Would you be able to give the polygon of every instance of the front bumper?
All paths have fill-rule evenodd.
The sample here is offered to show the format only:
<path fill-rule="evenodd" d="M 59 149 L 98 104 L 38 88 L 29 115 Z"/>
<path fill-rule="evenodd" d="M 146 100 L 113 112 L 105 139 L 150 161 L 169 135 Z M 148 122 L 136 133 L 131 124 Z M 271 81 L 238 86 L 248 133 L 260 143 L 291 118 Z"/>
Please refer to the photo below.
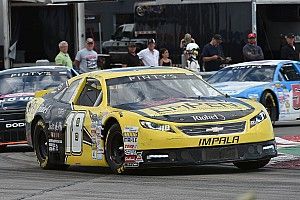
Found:
<path fill-rule="evenodd" d="M 277 156 L 277 150 L 275 140 L 270 141 L 263 142 L 257 143 L 253 143 L 234 145 L 230 145 L 226 146 L 193 148 L 172 149 L 154 150 L 150 150 L 142 151 L 142 155 L 143 161 L 139 165 L 141 168 L 146 167 L 155 167 L 178 166 L 199 165 L 208 164 L 227 163 L 225 162 L 245 161 L 267 159 Z"/>

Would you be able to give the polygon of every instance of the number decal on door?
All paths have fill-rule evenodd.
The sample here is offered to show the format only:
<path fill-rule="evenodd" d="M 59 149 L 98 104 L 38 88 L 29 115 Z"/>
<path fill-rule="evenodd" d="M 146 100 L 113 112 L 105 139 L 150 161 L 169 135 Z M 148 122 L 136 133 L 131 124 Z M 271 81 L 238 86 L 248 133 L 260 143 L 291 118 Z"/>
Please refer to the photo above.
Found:
<path fill-rule="evenodd" d="M 83 125 L 85 116 L 85 112 L 71 112 L 68 116 L 66 120 L 66 125 L 65 144 L 65 149 L 66 153 L 79 154 L 81 154 L 82 150 L 83 134 Z"/>

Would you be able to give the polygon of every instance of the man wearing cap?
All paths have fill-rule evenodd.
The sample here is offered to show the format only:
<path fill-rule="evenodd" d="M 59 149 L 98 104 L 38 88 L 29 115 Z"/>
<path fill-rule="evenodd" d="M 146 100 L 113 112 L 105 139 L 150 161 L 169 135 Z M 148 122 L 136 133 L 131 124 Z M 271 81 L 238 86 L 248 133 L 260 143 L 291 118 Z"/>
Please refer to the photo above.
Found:
<path fill-rule="evenodd" d="M 136 55 L 138 55 L 140 60 L 142 61 L 145 66 L 159 66 L 159 54 L 158 50 L 155 49 L 156 44 L 154 39 L 149 39 L 148 42 L 148 48 L 142 50 Z"/>
<path fill-rule="evenodd" d="M 98 53 L 93 50 L 94 48 L 94 40 L 91 38 L 87 38 L 86 42 L 86 46 L 82 50 L 78 51 L 75 58 L 74 65 L 80 69 L 80 73 L 83 73 L 92 71 L 97 70 L 97 65 Z"/>
<path fill-rule="evenodd" d="M 222 43 L 222 39 L 221 35 L 217 34 L 215 34 L 210 42 L 203 47 L 202 54 L 202 58 L 204 65 L 205 72 L 206 71 L 217 71 L 220 69 L 220 65 L 225 62 L 229 62 L 231 60 L 225 58 L 224 55 L 222 47 L 219 45 Z"/>
<path fill-rule="evenodd" d="M 128 46 L 128 53 L 126 54 L 125 55 L 123 59 L 122 67 L 129 67 L 140 66 L 141 64 L 141 62 L 138 55 L 136 53 L 136 44 L 134 43 L 129 43 Z"/>
<path fill-rule="evenodd" d="M 286 45 L 282 47 L 281 52 L 281 59 L 288 60 L 292 60 L 299 61 L 300 56 L 299 54 L 299 50 L 295 47 L 294 42 L 295 44 L 295 38 L 294 34 L 290 33 L 286 35 L 286 39 L 287 43 Z"/>
<path fill-rule="evenodd" d="M 55 64 L 58 65 L 65 66 L 69 68 L 73 68 L 72 60 L 71 59 L 68 53 L 68 43 L 65 41 L 61 41 L 58 46 L 59 46 L 59 50 L 60 50 L 59 54 L 55 57 Z"/>
<path fill-rule="evenodd" d="M 262 60 L 264 59 L 264 55 L 262 49 L 256 43 L 256 35 L 255 33 L 251 33 L 249 34 L 248 35 L 248 44 L 246 44 L 243 48 L 243 56 L 245 61 L 251 61 Z"/>

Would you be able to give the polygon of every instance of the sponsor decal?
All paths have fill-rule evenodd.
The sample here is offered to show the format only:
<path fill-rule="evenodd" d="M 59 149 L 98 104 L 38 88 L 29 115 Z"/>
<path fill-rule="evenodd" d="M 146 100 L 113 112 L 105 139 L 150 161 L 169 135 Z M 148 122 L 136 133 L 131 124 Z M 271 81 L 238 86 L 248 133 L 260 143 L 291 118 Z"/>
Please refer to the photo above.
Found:
<path fill-rule="evenodd" d="M 66 111 L 66 109 L 62 108 L 58 108 L 57 111 L 57 117 L 63 117 L 65 115 Z"/>
<path fill-rule="evenodd" d="M 226 137 L 222 137 L 206 138 L 201 138 L 199 141 L 199 146 L 204 146 L 219 145 L 236 144 L 240 143 L 239 142 L 239 136 L 235 136 L 231 137 L 230 136 Z"/>
<path fill-rule="evenodd" d="M 124 144 L 125 160 L 124 167 L 139 167 L 139 163 L 142 162 L 143 162 L 142 156 L 142 152 L 139 152 L 137 151 L 138 147 L 138 127 L 130 126 L 126 126 L 123 131 L 123 140 Z"/>
<path fill-rule="evenodd" d="M 12 123 L 6 124 L 6 128 L 16 128 L 25 127 L 26 124 L 23 122 L 20 122 L 16 123 Z"/>
<path fill-rule="evenodd" d="M 16 77 L 31 76 L 50 76 L 53 74 L 50 72 L 45 71 L 43 72 L 31 72 L 15 73 L 11 74 L 11 77 Z"/>
<path fill-rule="evenodd" d="M 51 131 L 57 131 L 61 132 L 63 128 L 63 126 L 62 122 L 50 122 L 49 125 L 48 130 Z"/>
<path fill-rule="evenodd" d="M 98 115 L 91 112 L 90 111 L 91 125 L 91 130 L 92 148 L 92 159 L 95 160 L 101 160 L 103 159 L 104 147 L 103 143 L 104 144 L 102 132 L 103 128 L 102 125 L 102 121 L 100 117 Z"/>
<path fill-rule="evenodd" d="M 152 110 L 161 115 L 174 113 L 175 112 L 180 112 L 196 110 L 214 110 L 218 111 L 226 109 L 232 110 L 233 109 L 247 109 L 247 107 L 243 105 L 235 103 L 227 102 L 185 102 L 181 103 L 177 103 L 172 105 L 164 106 L 159 106 L 154 108 L 150 108 L 150 110 Z"/>
<path fill-rule="evenodd" d="M 58 152 L 59 150 L 59 144 L 62 144 L 62 140 L 53 139 L 49 139 L 48 144 L 49 148 L 49 152 Z"/>
<path fill-rule="evenodd" d="M 224 116 L 220 114 L 206 114 L 202 115 L 194 115 L 190 116 L 194 119 L 193 120 L 197 122 L 198 121 L 216 121 L 214 120 L 219 121 L 226 120 L 225 116 Z"/>
<path fill-rule="evenodd" d="M 130 81 L 137 81 L 150 80 L 154 80 L 169 79 L 175 79 L 178 77 L 174 74 L 154 74 L 150 75 L 144 75 L 132 76 L 128 77 Z"/>
<path fill-rule="evenodd" d="M 7 103 L 18 101 L 29 101 L 35 97 L 29 96 L 30 97 L 26 96 L 22 96 L 20 97 L 11 97 L 2 99 L 2 101 L 0 98 L 0 103 L 2 103 L 9 102 Z"/>
<path fill-rule="evenodd" d="M 38 109 L 37 112 L 43 113 L 44 114 L 48 113 L 48 112 L 52 107 L 52 105 L 46 105 L 42 104 Z"/>
<path fill-rule="evenodd" d="M 130 127 L 126 126 L 124 129 L 124 132 L 128 133 L 127 132 L 133 133 L 137 133 L 138 131 L 138 127 L 132 127 L 128 126 Z"/>
<path fill-rule="evenodd" d="M 300 84 L 292 84 L 291 87 L 292 87 L 293 97 L 293 107 L 295 110 L 299 110 L 300 108 Z"/>

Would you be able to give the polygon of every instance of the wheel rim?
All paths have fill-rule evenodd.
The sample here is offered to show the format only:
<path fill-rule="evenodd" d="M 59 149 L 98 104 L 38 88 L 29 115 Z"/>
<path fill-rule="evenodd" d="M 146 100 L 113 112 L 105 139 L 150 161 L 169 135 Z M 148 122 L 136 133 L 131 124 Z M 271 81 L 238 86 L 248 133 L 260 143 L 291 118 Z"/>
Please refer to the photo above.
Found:
<path fill-rule="evenodd" d="M 111 161 L 118 165 L 120 165 L 124 163 L 125 155 L 124 151 L 123 138 L 121 134 L 121 133 L 118 132 L 111 138 L 110 151 L 111 152 L 110 157 Z"/>
<path fill-rule="evenodd" d="M 48 148 L 47 143 L 47 139 L 44 131 L 41 131 L 39 135 L 39 137 L 38 141 L 40 141 L 39 148 L 39 153 L 42 159 L 46 159 L 47 155 Z"/>

